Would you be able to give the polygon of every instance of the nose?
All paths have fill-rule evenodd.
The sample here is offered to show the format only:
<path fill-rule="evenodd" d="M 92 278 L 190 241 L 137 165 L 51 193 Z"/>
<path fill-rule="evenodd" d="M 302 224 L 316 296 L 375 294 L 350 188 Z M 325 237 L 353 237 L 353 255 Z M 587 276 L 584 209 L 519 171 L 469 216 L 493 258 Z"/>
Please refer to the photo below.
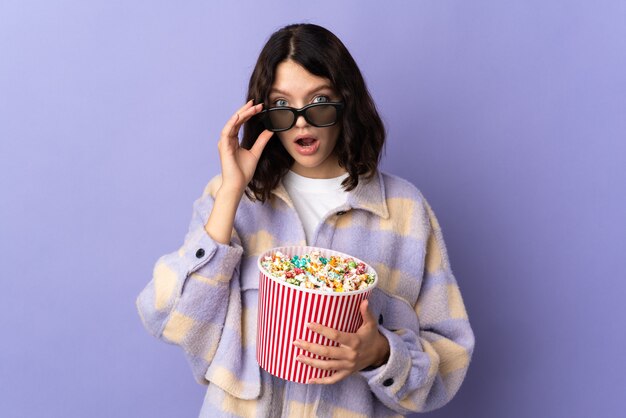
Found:
<path fill-rule="evenodd" d="M 295 126 L 299 128 L 308 126 L 308 123 L 304 117 L 304 115 L 299 115 L 296 120 Z"/>

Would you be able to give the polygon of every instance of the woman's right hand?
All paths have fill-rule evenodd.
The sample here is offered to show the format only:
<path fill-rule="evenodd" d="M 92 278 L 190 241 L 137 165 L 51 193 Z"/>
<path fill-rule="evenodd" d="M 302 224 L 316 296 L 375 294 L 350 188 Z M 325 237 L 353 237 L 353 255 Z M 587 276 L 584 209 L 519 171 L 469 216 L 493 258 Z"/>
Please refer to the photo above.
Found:
<path fill-rule="evenodd" d="M 242 193 L 245 189 L 253 176 L 262 152 L 269 140 L 273 136 L 274 132 L 265 129 L 258 137 L 250 150 L 241 147 L 239 143 L 239 131 L 244 122 L 262 110 L 263 103 L 252 106 L 253 100 L 250 100 L 231 117 L 223 128 L 218 145 L 222 171 L 222 188 L 227 188 L 230 190 L 236 190 Z"/>

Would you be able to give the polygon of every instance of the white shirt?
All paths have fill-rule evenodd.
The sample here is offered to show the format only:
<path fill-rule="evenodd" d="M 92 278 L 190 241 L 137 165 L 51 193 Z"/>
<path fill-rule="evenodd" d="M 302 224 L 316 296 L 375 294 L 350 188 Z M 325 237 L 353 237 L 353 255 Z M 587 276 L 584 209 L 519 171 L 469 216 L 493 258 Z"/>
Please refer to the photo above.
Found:
<path fill-rule="evenodd" d="M 346 173 L 338 177 L 326 179 L 320 179 L 304 177 L 289 170 L 282 179 L 283 184 L 288 192 L 303 225 L 306 237 L 307 244 L 312 245 L 316 228 L 322 219 L 329 211 L 338 207 L 346 203 L 348 193 L 343 190 L 341 182 L 350 175 Z"/>

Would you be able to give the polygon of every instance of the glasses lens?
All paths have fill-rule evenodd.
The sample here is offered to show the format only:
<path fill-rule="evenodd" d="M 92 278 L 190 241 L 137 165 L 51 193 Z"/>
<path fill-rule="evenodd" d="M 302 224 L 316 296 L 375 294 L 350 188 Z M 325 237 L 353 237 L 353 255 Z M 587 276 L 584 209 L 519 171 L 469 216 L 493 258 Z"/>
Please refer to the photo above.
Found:
<path fill-rule="evenodd" d="M 273 110 L 268 112 L 268 116 L 272 129 L 287 129 L 292 125 L 293 121 L 293 116 L 294 116 L 292 112 L 288 110 Z"/>
<path fill-rule="evenodd" d="M 314 106 L 306 110 L 307 117 L 313 125 L 322 126 L 327 125 L 331 125 L 335 123 L 337 119 L 337 111 L 334 105 L 324 105 Z"/>

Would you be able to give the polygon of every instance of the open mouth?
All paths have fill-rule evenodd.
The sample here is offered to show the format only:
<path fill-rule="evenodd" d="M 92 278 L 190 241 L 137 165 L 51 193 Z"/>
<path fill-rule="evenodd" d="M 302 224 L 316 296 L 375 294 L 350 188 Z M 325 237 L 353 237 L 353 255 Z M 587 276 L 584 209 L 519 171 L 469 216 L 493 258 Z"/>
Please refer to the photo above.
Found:
<path fill-rule="evenodd" d="M 319 147 L 320 142 L 318 139 L 311 137 L 301 137 L 296 140 L 295 143 L 296 144 L 295 149 L 299 154 L 304 156 L 308 156 L 312 155 L 316 153 Z"/>
<path fill-rule="evenodd" d="M 313 145 L 317 140 L 314 138 L 301 138 L 296 141 L 297 144 L 303 147 L 309 147 Z"/>

